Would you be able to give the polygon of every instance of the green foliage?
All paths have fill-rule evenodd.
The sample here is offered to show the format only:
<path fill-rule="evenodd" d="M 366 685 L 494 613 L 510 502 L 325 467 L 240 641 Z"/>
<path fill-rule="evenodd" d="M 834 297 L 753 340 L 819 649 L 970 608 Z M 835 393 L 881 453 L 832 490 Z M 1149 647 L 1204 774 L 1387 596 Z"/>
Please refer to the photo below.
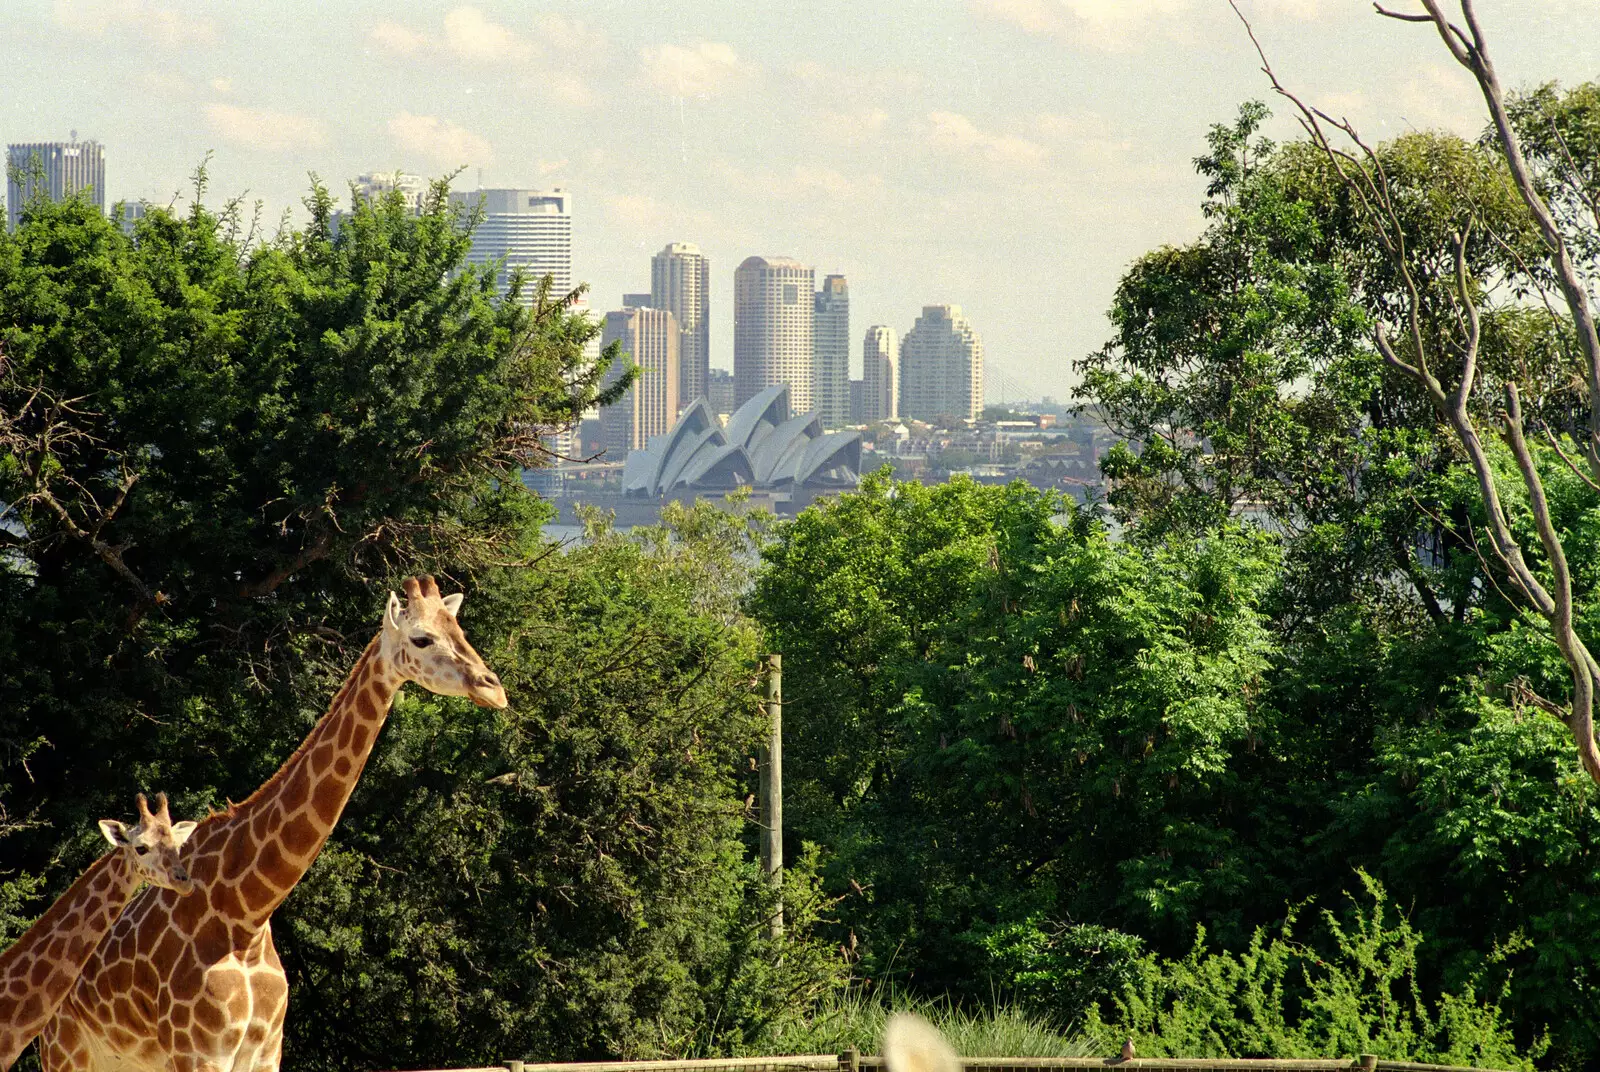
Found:
<path fill-rule="evenodd" d="M 1325 955 L 1295 939 L 1296 914 L 1291 912 L 1274 936 L 1259 928 L 1241 953 L 1207 952 L 1201 928 L 1188 955 L 1170 960 L 1149 954 L 1138 961 L 1138 978 L 1111 999 L 1108 1019 L 1098 1006 L 1090 1008 L 1084 1030 L 1101 1040 L 1132 1036 L 1141 1056 L 1317 1058 L 1376 1054 L 1379 1058 L 1527 1070 L 1533 1064 L 1520 1054 L 1497 1001 L 1481 1000 L 1469 984 L 1460 994 L 1444 993 L 1433 1003 L 1425 999 L 1418 984 L 1417 950 L 1423 939 L 1404 916 L 1388 922 L 1383 887 L 1364 873 L 1360 875 L 1370 907 L 1352 896 L 1346 920 L 1325 909 L 1322 914 L 1329 947 Z"/>
<path fill-rule="evenodd" d="M 1093 924 L 1055 925 L 1036 917 L 999 926 L 981 940 L 1001 992 L 1012 993 L 1027 1008 L 1048 1016 L 1078 1018 L 1102 1000 L 1121 993 L 1138 979 L 1143 943 L 1138 937 Z"/>
<path fill-rule="evenodd" d="M 750 1055 L 835 1054 L 852 1047 L 862 1053 L 878 1053 L 887 1020 L 898 1011 L 920 1014 L 944 1034 L 958 1054 L 971 1057 L 1086 1057 L 1093 1049 L 1082 1037 L 1065 1031 L 1045 1019 L 1032 1016 L 1012 1005 L 966 1006 L 885 989 L 854 986 L 821 1000 L 805 1019 L 761 1039 L 758 1044 L 740 1052 Z"/>
<path fill-rule="evenodd" d="M 276 919 L 276 937 L 292 986 L 286 1059 L 297 1068 L 345 1069 L 554 1057 L 656 1056 L 722 1049 L 797 1013 L 839 979 L 839 956 L 809 933 L 826 904 L 801 857 L 783 896 L 794 925 L 777 941 L 762 932 L 774 898 L 749 861 L 746 772 L 760 732 L 753 680 L 757 630 L 739 607 L 751 548 L 747 522 L 705 509 L 672 511 L 664 528 L 622 537 L 596 519 L 584 544 L 562 551 L 538 531 L 549 510 L 518 479 L 538 455 L 537 432 L 614 395 L 582 352 L 599 328 L 537 283 L 530 304 L 496 298 L 491 278 L 463 264 L 469 241 L 440 184 L 419 218 L 394 198 L 356 206 L 333 234 L 330 198 L 313 189 L 310 227 L 247 245 L 228 214 L 150 212 L 131 240 L 82 201 L 32 204 L 20 229 L 0 237 L 0 565 L 0 778 L 4 783 L 0 931 L 19 929 L 97 853 L 92 820 L 124 814 L 136 790 L 169 790 L 175 814 L 193 817 L 252 792 L 314 723 L 378 623 L 386 592 L 405 573 L 430 572 L 467 591 L 463 626 L 508 687 L 512 707 L 501 713 L 411 691 L 402 699 L 332 842 Z"/>
<path fill-rule="evenodd" d="M 1164 549 L 1112 544 L 1089 515 L 1027 486 L 984 487 L 963 479 L 936 487 L 894 483 L 879 473 L 856 494 L 815 506 L 778 528 L 767 546 L 751 605 L 786 658 L 785 717 L 789 822 L 831 848 L 835 887 L 861 890 L 841 904 L 843 925 L 864 942 L 864 970 L 875 979 L 893 971 L 930 988 L 970 988 L 984 973 L 983 936 L 998 923 L 1044 913 L 1054 918 L 1112 911 L 1140 926 L 1189 928 L 1196 912 L 1220 910 L 1245 888 L 1253 848 L 1216 821 L 1238 803 L 1236 763 L 1260 731 L 1256 701 L 1270 648 L 1256 607 L 1274 570 L 1271 542 L 1239 531 Z"/>

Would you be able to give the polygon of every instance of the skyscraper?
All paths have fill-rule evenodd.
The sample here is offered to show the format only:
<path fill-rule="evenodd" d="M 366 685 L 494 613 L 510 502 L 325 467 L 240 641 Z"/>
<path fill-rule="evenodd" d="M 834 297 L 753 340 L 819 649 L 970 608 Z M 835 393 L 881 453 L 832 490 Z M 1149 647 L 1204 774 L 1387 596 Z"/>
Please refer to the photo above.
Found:
<path fill-rule="evenodd" d="M 788 385 L 791 411 L 800 415 L 815 410 L 814 339 L 814 270 L 790 258 L 752 256 L 741 263 L 735 274 L 735 404 L 739 407 L 766 387 L 782 382 Z"/>
<path fill-rule="evenodd" d="M 981 341 L 959 307 L 954 305 L 925 306 L 912 330 L 904 337 L 900 353 L 900 417 L 926 420 L 942 417 L 977 418 L 983 410 L 983 349 Z"/>
<path fill-rule="evenodd" d="M 849 304 L 847 282 L 843 275 L 828 275 L 815 296 L 815 341 L 814 354 L 815 406 L 825 427 L 840 427 L 849 421 Z"/>
<path fill-rule="evenodd" d="M 531 305 L 538 283 L 546 274 L 553 277 L 552 297 L 559 300 L 572 290 L 572 195 L 562 187 L 546 191 L 526 189 L 484 189 L 450 194 L 452 203 L 470 210 L 481 209 L 482 217 L 472 236 L 472 247 L 467 259 L 471 264 L 484 265 L 505 259 L 497 281 L 502 295 L 507 289 L 511 272 L 522 267 L 527 280 L 521 298 Z"/>
<path fill-rule="evenodd" d="M 863 343 L 864 365 L 864 394 L 862 406 L 862 419 L 868 421 L 894 419 L 899 416 L 899 350 L 897 334 L 891 327 L 875 325 L 867 329 Z"/>
<path fill-rule="evenodd" d="M 649 439 L 670 430 L 679 411 L 678 390 L 680 374 L 680 332 L 674 316 L 667 310 L 632 308 L 606 313 L 601 340 L 602 348 L 617 340 L 642 372 L 620 401 L 601 409 L 602 437 L 608 461 L 623 461 L 629 451 L 643 448 Z M 621 362 L 606 372 L 606 383 L 614 382 L 623 370 Z"/>
<path fill-rule="evenodd" d="M 723 369 L 710 369 L 708 375 L 706 397 L 712 412 L 720 416 L 730 415 L 736 410 L 735 401 L 736 394 L 733 373 Z"/>
<path fill-rule="evenodd" d="M 106 208 L 104 160 L 103 145 L 93 140 L 79 142 L 75 130 L 70 142 L 17 143 L 9 145 L 7 156 L 7 229 L 15 229 L 23 207 L 37 192 L 57 202 L 79 191 L 88 190 L 88 200 L 104 212 Z"/>
<path fill-rule="evenodd" d="M 672 311 L 677 319 L 681 333 L 680 356 L 681 361 L 680 406 L 686 406 L 697 398 L 707 397 L 709 362 L 709 261 L 696 244 L 673 241 L 652 257 L 652 306 Z"/>

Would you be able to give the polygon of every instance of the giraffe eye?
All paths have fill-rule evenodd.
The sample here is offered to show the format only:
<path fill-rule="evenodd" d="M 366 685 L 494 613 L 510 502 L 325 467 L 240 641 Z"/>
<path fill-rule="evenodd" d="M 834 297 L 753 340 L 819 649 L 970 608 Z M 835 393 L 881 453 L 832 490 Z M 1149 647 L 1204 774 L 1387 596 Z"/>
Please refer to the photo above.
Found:
<path fill-rule="evenodd" d="M 424 636 L 411 637 L 411 641 L 413 645 L 419 648 L 426 648 L 433 644 L 432 637 Z"/>
<path fill-rule="evenodd" d="M 151 851 L 149 847 L 141 845 L 134 848 L 137 855 L 142 856 L 146 855 Z"/>

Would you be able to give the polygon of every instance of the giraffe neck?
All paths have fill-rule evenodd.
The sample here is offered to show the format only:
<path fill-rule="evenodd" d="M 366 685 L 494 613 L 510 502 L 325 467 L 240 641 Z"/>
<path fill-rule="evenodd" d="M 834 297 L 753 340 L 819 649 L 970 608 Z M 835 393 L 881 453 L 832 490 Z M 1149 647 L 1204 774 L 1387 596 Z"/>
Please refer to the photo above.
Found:
<path fill-rule="evenodd" d="M 188 862 L 191 875 L 209 895 L 210 908 L 233 923 L 261 928 L 308 870 L 333 830 L 357 782 L 403 680 L 381 653 L 381 634 L 368 645 L 325 714 L 278 772 L 242 803 L 203 822 L 190 840 L 194 852 Z"/>
<path fill-rule="evenodd" d="M 115 850 L 98 859 L 23 936 L 0 955 L 0 1070 L 9 1068 L 32 1039 L 43 1029 L 80 975 L 84 965 L 141 884 L 141 878 L 124 850 Z"/>

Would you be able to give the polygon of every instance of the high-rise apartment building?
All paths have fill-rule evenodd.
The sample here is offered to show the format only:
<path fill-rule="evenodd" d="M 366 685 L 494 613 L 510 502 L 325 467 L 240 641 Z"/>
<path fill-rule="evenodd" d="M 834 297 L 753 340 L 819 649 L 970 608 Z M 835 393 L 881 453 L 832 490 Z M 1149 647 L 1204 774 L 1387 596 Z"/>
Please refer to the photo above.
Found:
<path fill-rule="evenodd" d="M 849 421 L 849 303 L 847 282 L 843 275 L 828 275 L 815 296 L 814 360 L 815 406 L 825 427 L 840 427 Z"/>
<path fill-rule="evenodd" d="M 686 406 L 697 398 L 708 397 L 709 353 L 709 308 L 710 275 L 709 260 L 696 244 L 685 242 L 671 242 L 652 257 L 652 306 L 671 311 L 677 319 L 682 335 L 680 350 L 681 367 L 680 404 Z"/>
<path fill-rule="evenodd" d="M 983 411 L 983 349 L 981 341 L 958 305 L 935 305 L 926 307 L 902 343 L 900 353 L 900 417 L 932 421 L 939 417 L 978 418 Z"/>
<path fill-rule="evenodd" d="M 503 261 L 497 282 L 502 295 L 508 289 L 510 274 L 520 267 L 527 278 L 521 298 L 530 305 L 539 281 L 546 275 L 553 277 L 552 297 L 559 300 L 572 290 L 572 196 L 566 189 L 557 188 L 545 191 L 526 189 L 484 189 L 450 194 L 453 204 L 483 213 L 473 233 L 468 262 L 478 266 Z"/>
<path fill-rule="evenodd" d="M 780 383 L 788 384 L 791 413 L 802 414 L 816 410 L 814 363 L 814 270 L 790 258 L 752 256 L 741 263 L 735 274 L 735 406 L 741 406 L 764 388 Z"/>
<path fill-rule="evenodd" d="M 899 347 L 897 334 L 891 327 L 875 325 L 867 329 L 863 343 L 863 394 L 861 419 L 867 421 L 894 419 L 899 416 Z"/>
<path fill-rule="evenodd" d="M 600 342 L 602 348 L 617 340 L 641 373 L 619 402 L 601 409 L 602 438 L 608 462 L 623 461 L 629 451 L 643 448 L 650 438 L 667 432 L 676 420 L 679 408 L 678 391 L 680 372 L 680 331 L 670 311 L 646 308 L 631 308 L 607 313 Z M 608 385 L 621 375 L 623 367 L 620 362 L 605 373 Z"/>
<path fill-rule="evenodd" d="M 353 196 L 369 202 L 398 191 L 411 213 L 420 215 L 424 211 L 431 186 L 428 180 L 420 176 L 399 171 L 387 172 L 377 172 L 360 175 L 351 185 Z"/>
<path fill-rule="evenodd" d="M 430 183 L 423 177 L 398 171 L 361 174 L 350 186 L 353 201 L 371 202 L 387 196 L 393 192 L 398 191 L 409 214 L 413 216 L 421 216 L 426 209 Z M 352 212 L 348 209 L 338 209 L 331 213 L 330 226 L 332 233 L 336 236 Z"/>
<path fill-rule="evenodd" d="M 8 171 L 6 205 L 8 229 L 16 229 L 23 208 L 31 198 L 41 193 L 52 201 L 58 201 L 81 191 L 87 191 L 88 200 L 105 213 L 106 207 L 104 157 L 103 145 L 93 140 L 79 142 L 75 130 L 69 142 L 20 143 L 8 145 L 7 160 Z"/>

